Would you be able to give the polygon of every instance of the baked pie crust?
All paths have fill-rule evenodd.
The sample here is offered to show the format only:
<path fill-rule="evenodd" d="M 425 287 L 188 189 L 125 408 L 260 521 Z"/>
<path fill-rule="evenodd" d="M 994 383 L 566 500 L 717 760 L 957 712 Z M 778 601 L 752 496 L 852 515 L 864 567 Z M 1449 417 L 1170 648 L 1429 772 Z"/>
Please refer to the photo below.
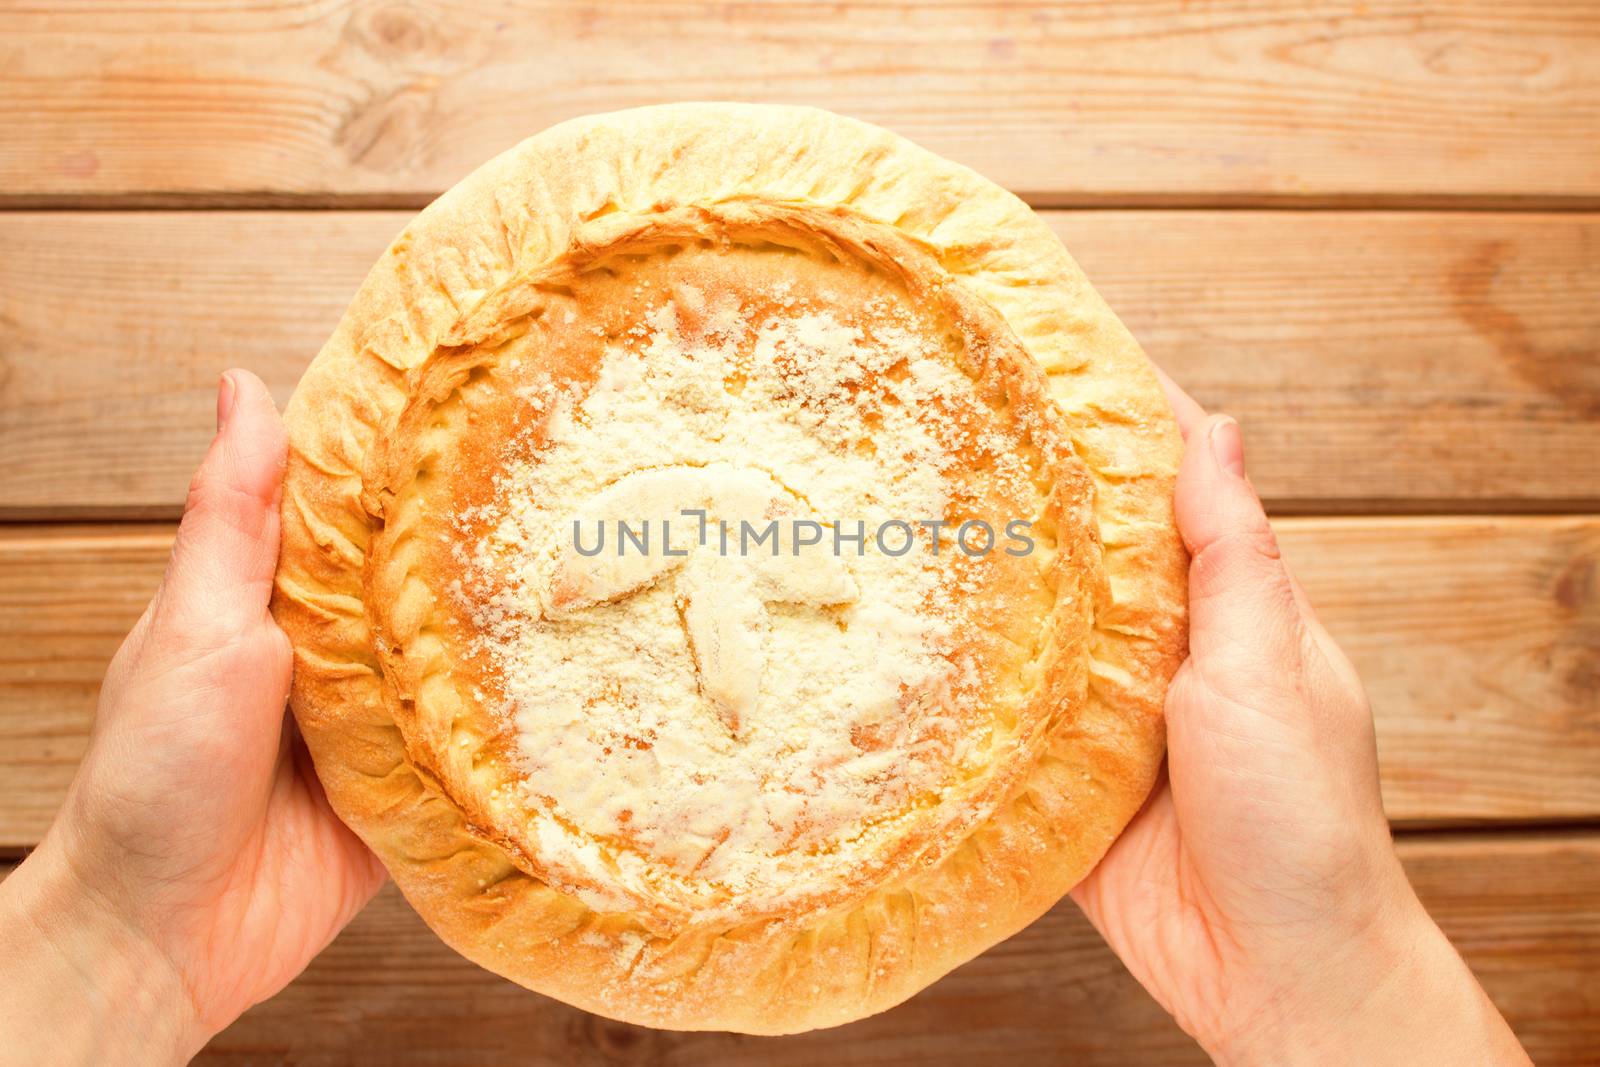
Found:
<path fill-rule="evenodd" d="M 1185 652 L 1185 564 L 1169 506 L 1181 443 L 1151 366 L 1051 233 L 1020 201 L 973 173 L 860 122 L 811 109 L 701 104 L 648 108 L 565 122 L 486 164 L 422 212 L 379 261 L 289 403 L 283 549 L 273 610 L 297 649 L 292 706 L 334 808 L 385 861 L 401 890 L 442 938 L 471 959 L 522 984 L 603 1015 L 659 1027 L 781 1033 L 843 1023 L 890 1007 L 1042 914 L 1093 866 L 1144 800 L 1162 759 L 1164 688 Z"/>

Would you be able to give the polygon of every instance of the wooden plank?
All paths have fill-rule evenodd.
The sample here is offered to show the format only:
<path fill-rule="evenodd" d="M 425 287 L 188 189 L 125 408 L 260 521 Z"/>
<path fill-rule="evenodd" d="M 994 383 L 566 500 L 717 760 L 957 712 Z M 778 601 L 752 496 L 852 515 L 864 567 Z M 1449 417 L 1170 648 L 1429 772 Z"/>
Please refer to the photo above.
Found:
<path fill-rule="evenodd" d="M 1488 819 L 1581 819 L 1600 812 L 1600 518 L 1538 518 L 1278 520 L 1282 549 L 1324 622 L 1352 659 L 1364 682 L 1377 720 L 1385 804 L 1391 818 L 1403 824 L 1470 822 Z"/>
<path fill-rule="evenodd" d="M 1329 626 L 1360 668 L 1375 707 L 1387 809 L 1402 824 L 1569 820 L 1600 817 L 1600 518 L 1279 520 L 1284 548 Z M 107 661 L 156 584 L 170 543 L 166 527 L 0 528 L 0 849 L 35 843 L 59 804 L 87 737 L 96 686 Z"/>
<path fill-rule="evenodd" d="M 966 1064 L 998 1056 L 1024 1063 L 1188 1065 L 1209 1061 L 1134 981 L 1069 901 L 895 1010 L 842 1028 L 786 1038 L 664 1033 L 604 1020 L 528 992 L 476 968 L 441 945 L 390 886 L 294 984 L 216 1038 L 198 1062 L 221 1064 L 287 1059 L 297 1063 L 342 1063 L 357 1059 L 400 1065 L 472 1060 L 564 1065 L 608 1064 L 623 1061 L 671 1065 L 941 1064 Z M 1422 899 L 1472 967 L 1538 1064 L 1588 1064 L 1600 1040 L 1600 836 L 1400 839 L 1399 852 Z"/>
<path fill-rule="evenodd" d="M 300 197 L 341 203 L 420 202 L 524 136 L 572 115 L 669 100 L 728 99 L 819 104 L 889 126 L 1042 202 L 1369 198 L 1595 202 L 1599 196 L 1600 11 L 1564 0 L 1450 0 L 1420 8 L 1315 0 L 1290 7 L 1266 2 L 1103 4 L 968 2 L 897 4 L 626 2 L 284 4 L 270 0 L 201 9 L 175 0 L 132 6 L 89 0 L 68 6 L 10 5 L 0 16 L 0 197 L 12 205 L 205 194 L 238 203 Z"/>
<path fill-rule="evenodd" d="M 1254 478 L 1276 511 L 1467 510 L 1593 510 L 1600 498 L 1600 215 L 1193 211 L 1045 213 L 1152 354 L 1206 403 L 1234 411 L 1246 426 Z M 283 401 L 373 261 L 410 216 L 399 212 L 0 213 L 0 450 L 9 460 L 0 488 L 0 518 L 173 517 L 211 430 L 215 376 L 232 364 L 257 369 Z"/>
<path fill-rule="evenodd" d="M 171 543 L 170 528 L 57 528 L 40 531 L 0 527 L 0 767 L 0 850 L 31 846 L 38 841 L 57 811 L 86 744 L 102 677 L 110 659 L 156 589 Z"/>
<path fill-rule="evenodd" d="M 1177 1065 L 1208 1063 L 1197 1047 L 1132 979 L 1072 904 L 1064 902 L 1026 929 L 888 1013 L 842 1028 L 785 1038 L 661 1032 L 602 1019 L 532 993 L 474 967 L 437 940 L 390 885 L 288 989 L 253 1010 L 211 1042 L 197 1064 L 379 1062 L 395 1065 L 496 1061 L 580 1067 L 624 1061 L 671 1065 L 723 1064 L 768 1067 L 815 1064 L 956 1064 L 999 1055 L 1035 1062 Z M 1424 903 L 1467 960 L 1536 1061 L 1547 1066 L 1588 1064 L 1600 1035 L 1600 835 L 1585 832 L 1529 835 L 1406 835 L 1396 842 L 1403 862 Z"/>
<path fill-rule="evenodd" d="M 688 1067 L 708 1063 L 753 1067 L 818 1064 L 964 1064 L 999 1055 L 1026 1063 L 1190 1065 L 1209 1061 L 1135 982 L 1069 901 L 896 1009 L 843 1028 L 784 1038 L 661 1032 L 602 1019 L 524 990 L 475 967 L 438 941 L 390 885 L 286 991 L 253 1009 L 209 1044 L 197 1064 L 381 1062 L 399 1067 L 473 1061 L 580 1067 L 624 1061 Z M 1600 1033 L 1600 837 L 1590 832 L 1556 834 L 1406 835 L 1396 842 L 1403 862 L 1425 905 L 1466 959 L 1537 1063 L 1550 1067 L 1590 1064 Z"/>
<path fill-rule="evenodd" d="M 1239 416 L 1246 433 L 1252 477 L 1277 513 L 1325 512 L 1594 509 L 1600 483 L 1600 215 L 1546 216 L 1442 213 L 1093 212 L 1052 216 L 1056 230 L 1154 359 L 1207 405 Z"/>
<path fill-rule="evenodd" d="M 410 214 L 285 213 L 152 215 L 24 213 L 0 217 L 0 453 L 11 458 L 12 469 L 0 487 L 0 514 L 45 517 L 177 515 L 191 474 L 214 428 L 214 400 L 218 376 L 231 365 L 253 368 L 271 384 L 280 404 L 333 328 L 365 274 Z"/>

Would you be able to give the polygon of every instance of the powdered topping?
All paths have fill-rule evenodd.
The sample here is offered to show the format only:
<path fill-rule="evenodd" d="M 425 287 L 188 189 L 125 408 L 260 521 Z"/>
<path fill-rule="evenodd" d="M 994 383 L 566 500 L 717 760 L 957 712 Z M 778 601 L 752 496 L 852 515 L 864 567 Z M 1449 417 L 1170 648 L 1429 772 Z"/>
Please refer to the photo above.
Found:
<path fill-rule="evenodd" d="M 668 572 L 679 571 L 675 596 L 703 696 L 735 737 L 756 706 L 765 665 L 764 637 L 770 629 L 765 603 L 776 602 L 822 606 L 855 601 L 858 592 L 845 564 L 808 531 L 797 540 L 794 526 L 781 526 L 776 519 L 794 514 L 794 498 L 764 472 L 718 462 L 704 467 L 657 468 L 627 475 L 580 510 L 572 520 L 573 539 L 558 545 L 549 577 L 537 583 L 545 618 L 563 618 L 596 604 L 613 602 L 636 592 Z M 692 519 L 689 546 L 672 544 L 671 514 Z M 586 550 L 581 535 L 585 525 L 593 525 L 594 543 Z M 615 555 L 605 551 L 608 528 L 617 542 Z M 734 546 L 727 545 L 729 527 L 737 523 Z M 755 535 L 762 539 L 750 550 Z"/>
<path fill-rule="evenodd" d="M 982 681 L 959 647 L 953 551 L 934 555 L 928 528 L 914 527 L 915 551 L 885 552 L 869 533 L 888 521 L 944 520 L 953 506 L 953 449 L 982 447 L 996 464 L 1008 463 L 1003 440 L 977 441 L 971 383 L 941 347 L 879 300 L 860 322 L 771 290 L 713 297 L 684 285 L 640 297 L 650 310 L 634 327 L 605 339 L 599 372 L 586 388 L 558 388 L 536 377 L 524 390 L 541 436 L 511 448 L 496 479 L 494 501 L 458 525 L 485 532 L 472 549 L 465 596 L 477 636 L 471 652 L 488 664 L 517 738 L 538 864 L 598 908 L 642 897 L 697 907 L 752 897 L 768 902 L 836 881 L 895 841 L 899 823 L 981 767 L 991 734 L 972 706 Z M 739 551 L 739 534 L 777 520 L 777 541 Z M 810 524 L 815 542 L 794 541 L 794 520 Z"/>

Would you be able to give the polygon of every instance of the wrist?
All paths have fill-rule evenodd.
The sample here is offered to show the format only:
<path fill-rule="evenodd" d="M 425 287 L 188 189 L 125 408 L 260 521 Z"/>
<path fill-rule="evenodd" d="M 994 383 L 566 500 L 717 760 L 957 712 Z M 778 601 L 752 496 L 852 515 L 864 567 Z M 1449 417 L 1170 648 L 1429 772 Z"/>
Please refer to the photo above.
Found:
<path fill-rule="evenodd" d="M 1298 982 L 1279 986 L 1262 998 L 1261 1007 L 1245 1025 L 1216 1041 L 1203 1043 L 1217 1063 L 1239 1067 L 1340 1062 L 1407 1065 L 1478 1063 L 1527 1063 L 1525 1055 L 1463 961 L 1408 887 L 1369 927 L 1311 957 L 1314 967 Z"/>
<path fill-rule="evenodd" d="M 208 1039 L 179 970 L 132 921 L 84 884 L 68 860 L 47 842 L 27 858 L 0 886 L 0 956 L 9 972 L 0 995 L 0 1017 L 16 1045 L 0 1052 L 0 1059 L 20 1053 L 26 1061 L 28 1034 L 48 1043 L 50 1063 L 185 1063 Z"/>
<path fill-rule="evenodd" d="M 1412 973 L 1415 955 L 1426 941 L 1431 922 L 1420 908 L 1400 897 L 1385 904 L 1380 914 L 1357 930 L 1343 930 L 1332 943 L 1305 946 L 1297 952 L 1298 962 L 1291 969 L 1267 964 L 1244 982 L 1247 989 L 1259 990 L 1244 998 L 1252 1007 L 1232 1031 L 1201 1042 L 1218 1063 L 1238 1067 L 1260 1064 L 1322 1063 L 1332 1056 L 1344 1059 L 1354 1050 L 1347 1047 L 1351 1031 L 1382 1040 L 1384 1034 L 1367 1035 L 1368 1016 L 1383 1009 Z"/>

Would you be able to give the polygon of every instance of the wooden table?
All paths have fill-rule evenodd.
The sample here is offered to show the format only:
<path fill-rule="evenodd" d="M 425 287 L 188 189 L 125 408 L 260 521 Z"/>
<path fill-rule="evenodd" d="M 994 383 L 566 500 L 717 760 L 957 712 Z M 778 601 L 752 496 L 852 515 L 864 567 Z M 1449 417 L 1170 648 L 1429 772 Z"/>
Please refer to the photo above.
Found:
<path fill-rule="evenodd" d="M 1571 0 L 1450 0 L 1425 6 L 1322 2 L 914 3 L 399 3 L 268 0 L 242 4 L 60 0 L 0 5 L 0 746 L 0 859 L 16 860 L 46 828 L 82 750 L 103 665 L 157 581 L 187 480 L 208 439 L 216 375 L 234 363 L 256 368 L 284 400 L 368 267 L 410 213 L 489 155 L 559 118 L 595 110 L 690 97 L 812 102 L 887 125 L 1004 183 L 1038 206 L 1152 354 L 1203 401 L 1242 418 L 1255 475 L 1308 590 L 1363 672 L 1376 705 L 1386 803 L 1417 887 L 1542 1064 L 1594 1062 L 1600 1043 L 1600 3 Z M 843 1029 L 788 1040 L 658 1033 L 599 1020 L 513 987 L 457 959 L 387 890 L 297 983 L 214 1040 L 206 1062 L 864 1063 L 1203 1062 L 1068 904 L 895 1011 Z"/>

